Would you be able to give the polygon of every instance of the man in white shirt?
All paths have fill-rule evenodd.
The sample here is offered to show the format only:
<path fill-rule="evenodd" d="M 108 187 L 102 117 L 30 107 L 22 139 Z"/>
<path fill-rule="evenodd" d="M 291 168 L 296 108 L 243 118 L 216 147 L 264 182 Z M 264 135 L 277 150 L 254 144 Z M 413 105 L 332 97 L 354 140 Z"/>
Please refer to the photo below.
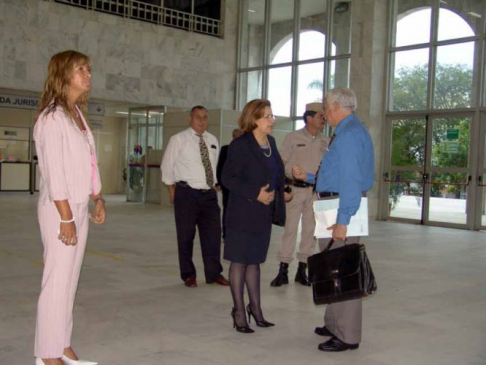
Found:
<path fill-rule="evenodd" d="M 214 187 L 216 182 L 216 166 L 218 158 L 219 146 L 216 137 L 206 131 L 208 124 L 208 113 L 206 108 L 202 106 L 196 106 L 191 109 L 189 128 L 171 137 L 164 154 L 161 165 L 162 180 L 169 188 L 170 199 L 174 206 L 178 245 L 178 251 L 181 277 L 187 287 L 197 287 L 196 269 L 192 260 L 194 241 L 197 226 L 201 244 L 206 282 L 224 285 L 230 284 L 222 275 L 222 267 L 220 258 L 221 240 L 221 230 L 220 211 L 216 191 Z"/>

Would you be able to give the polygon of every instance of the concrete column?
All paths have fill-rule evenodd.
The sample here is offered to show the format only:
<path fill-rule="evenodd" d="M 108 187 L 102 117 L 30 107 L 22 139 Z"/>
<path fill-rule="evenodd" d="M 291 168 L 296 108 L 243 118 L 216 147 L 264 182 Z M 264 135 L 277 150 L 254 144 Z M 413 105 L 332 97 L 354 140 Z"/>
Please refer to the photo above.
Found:
<path fill-rule="evenodd" d="M 385 103 L 384 92 L 386 73 L 386 68 L 387 16 L 387 0 L 361 0 L 352 2 L 352 21 L 350 83 L 350 87 L 357 93 L 358 103 L 357 115 L 366 125 L 373 139 L 375 150 L 375 184 L 373 190 L 368 194 L 370 215 L 372 219 L 378 218 L 378 192 L 382 185 L 381 168 L 383 156 L 387 152 L 382 150 L 383 133 L 385 125 Z"/>

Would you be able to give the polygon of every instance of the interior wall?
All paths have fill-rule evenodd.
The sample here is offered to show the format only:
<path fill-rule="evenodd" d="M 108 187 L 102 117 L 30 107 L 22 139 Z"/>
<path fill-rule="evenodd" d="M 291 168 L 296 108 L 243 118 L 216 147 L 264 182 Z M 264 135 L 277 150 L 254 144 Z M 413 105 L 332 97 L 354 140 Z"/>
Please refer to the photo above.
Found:
<path fill-rule="evenodd" d="M 34 0 L 1 0 L 0 6 L 0 87 L 19 90 L 41 91 L 43 86 L 50 57 L 57 52 L 74 49 L 89 55 L 92 60 L 92 97 L 107 100 L 181 107 L 203 104 L 210 108 L 234 109 L 236 69 L 237 25 L 237 0 L 225 0 L 224 5 L 224 39 L 139 21 L 53 2 Z"/>
<path fill-rule="evenodd" d="M 115 194 L 124 192 L 124 187 L 120 189 L 119 184 L 123 179 L 123 171 L 124 165 L 119 165 L 120 156 L 125 156 L 125 148 L 126 143 L 119 143 L 126 140 L 126 125 L 125 118 L 107 117 L 93 117 L 93 119 L 99 120 L 103 123 L 101 128 L 93 127 L 93 133 L 96 143 L 97 154 L 102 186 L 102 192 L 105 194 Z"/>
<path fill-rule="evenodd" d="M 120 154 L 126 154 L 121 143 L 126 137 L 126 125 L 125 118 L 92 116 L 88 116 L 88 120 L 95 120 L 100 122 L 101 127 L 96 127 L 94 124 L 92 129 L 96 142 L 98 161 L 103 188 L 102 192 L 105 194 L 113 194 L 120 193 L 119 180 L 122 176 L 122 166 L 119 162 Z M 30 135 L 32 136 L 35 118 L 37 113 L 36 110 L 5 108 L 0 108 L 0 125 L 12 127 L 26 127 L 30 128 Z"/>

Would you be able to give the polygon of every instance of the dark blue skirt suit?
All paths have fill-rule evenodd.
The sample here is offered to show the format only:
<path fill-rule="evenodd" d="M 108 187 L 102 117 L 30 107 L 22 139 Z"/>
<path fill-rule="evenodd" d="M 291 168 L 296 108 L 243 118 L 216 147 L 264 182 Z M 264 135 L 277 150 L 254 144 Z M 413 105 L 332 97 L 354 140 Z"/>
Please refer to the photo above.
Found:
<path fill-rule="evenodd" d="M 224 259 L 237 263 L 250 264 L 259 264 L 265 262 L 270 241 L 272 223 L 283 227 L 285 222 L 284 182 L 285 184 L 284 165 L 278 152 L 274 137 L 268 136 L 270 149 L 262 149 L 256 140 L 252 132 L 248 132 L 236 139 L 229 145 L 228 156 L 223 169 L 222 180 L 230 192 L 226 218 L 226 234 L 224 252 Z M 268 191 L 275 191 L 275 200 L 269 205 L 265 205 L 257 200 L 261 188 L 269 183 Z"/>

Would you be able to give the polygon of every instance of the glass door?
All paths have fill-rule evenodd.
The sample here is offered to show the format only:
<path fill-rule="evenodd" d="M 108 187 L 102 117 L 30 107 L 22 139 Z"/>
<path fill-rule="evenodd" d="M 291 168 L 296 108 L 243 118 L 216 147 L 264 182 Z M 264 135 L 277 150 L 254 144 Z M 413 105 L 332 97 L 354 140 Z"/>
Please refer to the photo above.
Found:
<path fill-rule="evenodd" d="M 158 203 L 160 204 L 162 198 L 161 195 L 161 173 L 160 166 L 162 157 L 163 137 L 163 122 L 166 107 L 151 107 L 148 112 L 147 147 L 145 157 L 143 160 L 145 171 L 145 202 Z"/>
<path fill-rule="evenodd" d="M 132 202 L 160 202 L 160 164 L 163 141 L 163 118 L 166 108 L 164 105 L 155 107 L 133 108 L 129 109 L 129 118 L 127 152 L 127 166 L 125 175 L 127 186 L 127 201 Z"/>
<path fill-rule="evenodd" d="M 426 182 L 425 197 L 427 204 L 424 219 L 425 223 L 438 223 L 451 226 L 459 225 L 465 228 L 468 222 L 468 204 L 472 203 L 468 199 L 468 187 L 471 179 L 470 162 L 470 135 L 472 116 L 462 115 L 438 117 L 431 118 L 429 127 L 431 132 L 428 136 L 428 156 L 426 164 Z"/>
<path fill-rule="evenodd" d="M 426 121 L 425 117 L 418 117 L 402 118 L 398 118 L 389 120 L 389 125 L 391 129 L 391 153 L 388 162 L 388 167 L 384 177 L 388 189 L 387 216 L 389 218 L 418 222 L 422 221 L 423 211 L 424 180 L 426 144 Z"/>
<path fill-rule="evenodd" d="M 477 190 L 477 201 L 476 212 L 475 229 L 479 229 L 486 230 L 486 112 L 483 112 L 481 116 L 481 120 L 479 152 L 479 157 L 478 170 L 476 182 Z"/>
<path fill-rule="evenodd" d="M 388 211 L 385 215 L 388 219 L 403 220 L 425 224 L 464 228 L 469 227 L 468 213 L 474 205 L 469 190 L 474 188 L 471 183 L 472 171 L 470 160 L 470 147 L 472 115 L 424 116 L 390 117 L 388 123 L 390 139 L 390 157 L 387 162 L 384 177 L 388 193 Z"/>
<path fill-rule="evenodd" d="M 126 171 L 127 193 L 127 201 L 132 202 L 144 202 L 145 169 L 142 157 L 146 151 L 147 143 L 147 112 L 145 108 L 134 108 L 129 110 L 128 140 L 127 147 L 127 167 Z"/>

